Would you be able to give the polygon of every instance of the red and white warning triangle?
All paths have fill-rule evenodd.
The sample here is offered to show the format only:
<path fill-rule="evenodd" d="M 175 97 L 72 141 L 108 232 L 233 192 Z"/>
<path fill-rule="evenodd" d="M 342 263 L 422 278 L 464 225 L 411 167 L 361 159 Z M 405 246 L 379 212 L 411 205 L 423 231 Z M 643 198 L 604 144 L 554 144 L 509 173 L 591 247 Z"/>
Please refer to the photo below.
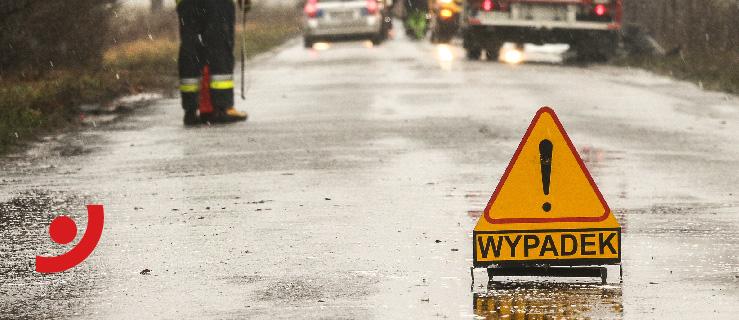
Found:
<path fill-rule="evenodd" d="M 554 112 L 551 108 L 544 107 L 537 112 L 476 226 L 475 231 L 550 229 L 569 228 L 597 228 L 604 227 L 615 228 L 619 226 L 607 204 Z"/>

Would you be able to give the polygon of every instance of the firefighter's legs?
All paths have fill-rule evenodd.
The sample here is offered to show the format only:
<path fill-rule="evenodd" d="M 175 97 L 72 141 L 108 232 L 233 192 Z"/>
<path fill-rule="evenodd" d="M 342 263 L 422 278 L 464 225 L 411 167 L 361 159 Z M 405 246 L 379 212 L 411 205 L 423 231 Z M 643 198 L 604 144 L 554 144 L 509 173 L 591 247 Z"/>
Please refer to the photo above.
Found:
<path fill-rule="evenodd" d="M 194 124 L 200 121 L 223 122 L 246 120 L 246 113 L 237 111 L 233 108 L 234 102 L 233 94 L 234 40 L 235 6 L 232 0 L 183 0 L 178 4 L 177 9 L 180 20 L 180 37 L 181 41 L 178 64 L 180 79 L 180 88 L 182 99 L 182 105 L 185 110 L 185 124 Z M 207 64 L 211 73 L 209 86 L 212 105 L 215 110 L 210 114 L 201 114 L 199 120 L 196 113 L 199 107 L 199 97 L 201 89 L 201 81 L 202 69 Z"/>
<path fill-rule="evenodd" d="M 207 51 L 207 58 L 210 74 L 210 87 L 211 101 L 215 110 L 224 110 L 234 105 L 234 98 L 233 91 L 234 83 L 233 79 L 234 61 L 233 51 L 234 44 L 235 5 L 232 0 L 210 0 L 204 2 L 206 19 L 205 27 L 203 35 L 203 42 Z"/>
<path fill-rule="evenodd" d="M 214 111 L 210 114 L 201 114 L 201 120 L 205 122 L 223 122 L 242 121 L 247 119 L 247 114 L 234 109 L 233 79 L 234 59 L 233 53 L 234 45 L 235 3 L 231 0 L 210 0 L 204 2 L 206 21 L 205 29 L 203 35 L 203 40 L 207 53 L 207 58 L 210 74 L 210 81 L 209 85 L 211 100 Z"/>
<path fill-rule="evenodd" d="M 202 68 L 205 62 L 202 53 L 202 46 L 199 36 L 204 31 L 204 18 L 202 10 L 198 7 L 199 0 L 182 0 L 177 8 L 180 24 L 180 47 L 178 59 L 178 69 L 180 81 L 180 89 L 182 101 L 182 106 L 185 111 L 194 113 L 198 109 L 199 105 L 200 80 Z M 189 122 L 186 116 L 185 123 Z"/>

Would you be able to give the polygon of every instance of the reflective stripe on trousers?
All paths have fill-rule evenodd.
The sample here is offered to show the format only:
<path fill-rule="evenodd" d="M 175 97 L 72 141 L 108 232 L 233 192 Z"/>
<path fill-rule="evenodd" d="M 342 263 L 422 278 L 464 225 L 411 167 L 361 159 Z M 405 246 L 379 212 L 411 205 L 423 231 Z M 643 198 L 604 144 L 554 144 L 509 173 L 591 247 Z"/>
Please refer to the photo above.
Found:
<path fill-rule="evenodd" d="M 200 84 L 201 80 L 200 78 L 184 78 L 180 79 L 180 91 L 184 93 L 186 93 L 199 92 L 201 88 Z"/>
<path fill-rule="evenodd" d="M 227 74 L 229 75 L 212 75 L 210 79 L 210 88 L 213 89 L 221 90 L 228 89 L 233 89 L 234 85 L 233 79 L 233 75 L 231 74 Z"/>

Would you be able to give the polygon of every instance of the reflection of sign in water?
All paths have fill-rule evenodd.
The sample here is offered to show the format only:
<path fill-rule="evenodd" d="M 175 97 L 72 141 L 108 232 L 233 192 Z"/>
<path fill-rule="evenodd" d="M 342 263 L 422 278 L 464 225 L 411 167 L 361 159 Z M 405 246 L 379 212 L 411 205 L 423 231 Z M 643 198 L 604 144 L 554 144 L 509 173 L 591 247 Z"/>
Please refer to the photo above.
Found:
<path fill-rule="evenodd" d="M 619 264 L 620 260 L 621 229 L 553 110 L 545 107 L 537 112 L 473 232 L 474 267 L 523 266 L 538 264 L 571 266 L 580 265 Z"/>
<path fill-rule="evenodd" d="M 474 293 L 473 298 L 473 308 L 476 316 L 483 319 L 538 319 L 561 318 L 583 318 L 604 319 L 619 318 L 623 317 L 622 306 L 622 295 L 620 287 L 609 287 L 585 285 L 558 284 L 550 283 L 546 284 L 526 283 L 528 284 L 499 285 L 493 290 L 486 293 Z"/>

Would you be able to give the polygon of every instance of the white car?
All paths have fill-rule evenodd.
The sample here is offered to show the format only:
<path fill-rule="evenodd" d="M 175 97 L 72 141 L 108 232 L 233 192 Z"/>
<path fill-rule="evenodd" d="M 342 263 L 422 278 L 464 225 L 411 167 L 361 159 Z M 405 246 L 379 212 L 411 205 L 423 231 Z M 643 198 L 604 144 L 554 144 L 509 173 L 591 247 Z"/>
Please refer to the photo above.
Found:
<path fill-rule="evenodd" d="M 344 40 L 369 39 L 376 45 L 381 42 L 386 34 L 383 22 L 384 2 L 375 0 L 308 0 L 304 8 L 305 15 L 304 22 L 304 43 L 306 48 L 311 48 L 316 41 Z"/>

